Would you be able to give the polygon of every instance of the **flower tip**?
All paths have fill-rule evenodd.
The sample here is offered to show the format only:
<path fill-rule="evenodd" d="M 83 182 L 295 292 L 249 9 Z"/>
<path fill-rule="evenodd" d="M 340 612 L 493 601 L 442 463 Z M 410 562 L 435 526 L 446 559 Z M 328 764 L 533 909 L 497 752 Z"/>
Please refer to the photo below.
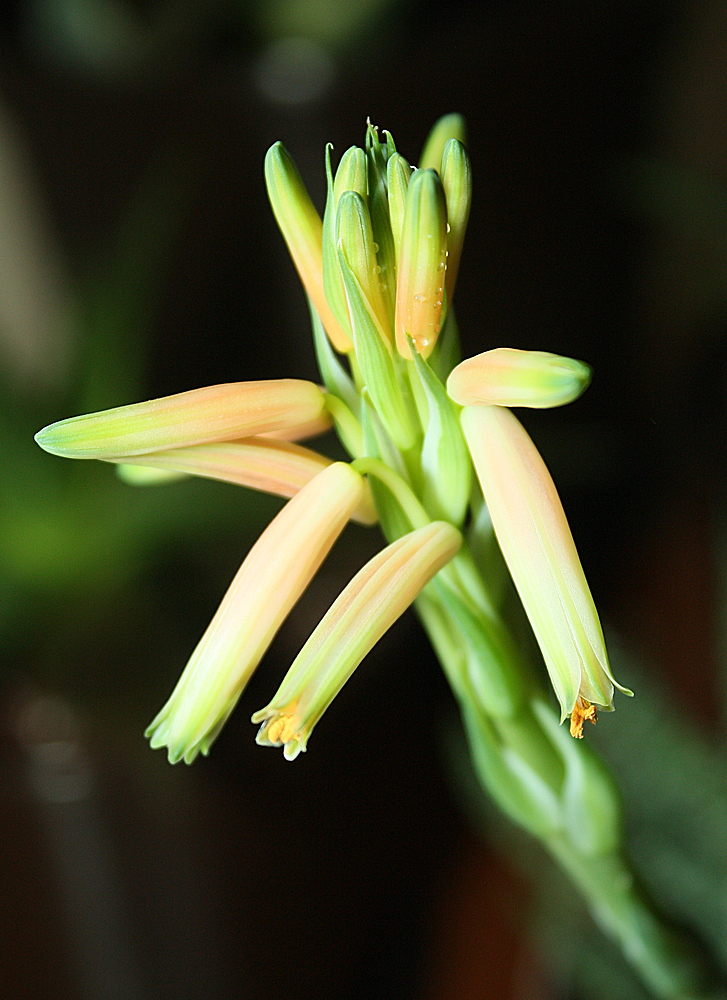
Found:
<path fill-rule="evenodd" d="M 284 758 L 288 761 L 293 761 L 302 753 L 306 752 L 307 746 L 302 741 L 294 740 L 288 742 L 284 747 L 283 752 Z"/>
<path fill-rule="evenodd" d="M 458 113 L 450 113 L 441 117 L 432 128 L 422 151 L 419 163 L 419 168 L 431 168 L 439 171 L 441 167 L 443 152 L 449 140 L 455 138 L 464 144 L 466 136 L 466 129 L 464 118 Z"/>
<path fill-rule="evenodd" d="M 300 753 L 306 752 L 308 734 L 301 733 L 295 723 L 295 718 L 294 714 L 276 712 L 271 714 L 269 709 L 262 709 L 254 714 L 250 720 L 255 724 L 262 723 L 256 737 L 256 743 L 261 746 L 276 747 L 283 747 L 284 758 L 290 761 L 295 760 Z"/>
<path fill-rule="evenodd" d="M 178 763 L 182 760 L 188 764 L 192 763 L 200 751 L 199 743 L 191 745 L 187 741 L 174 738 L 169 717 L 163 710 L 144 731 L 144 736 L 149 739 L 151 749 L 159 749 L 166 748 L 168 762 L 173 765 Z"/>
<path fill-rule="evenodd" d="M 34 435 L 35 442 L 45 451 L 50 454 L 62 457 L 75 457 L 73 449 L 68 447 L 67 442 L 64 442 L 64 430 L 69 421 L 61 420 L 50 424 L 43 428 Z"/>
<path fill-rule="evenodd" d="M 182 761 L 188 765 L 192 764 L 199 755 L 207 756 L 209 752 L 209 745 L 195 744 L 191 747 L 183 741 L 171 742 L 169 738 L 168 726 L 162 731 L 153 732 L 150 726 L 145 733 L 147 737 L 151 734 L 149 741 L 151 749 L 158 749 L 167 748 L 167 759 L 170 764 L 174 765 Z"/>

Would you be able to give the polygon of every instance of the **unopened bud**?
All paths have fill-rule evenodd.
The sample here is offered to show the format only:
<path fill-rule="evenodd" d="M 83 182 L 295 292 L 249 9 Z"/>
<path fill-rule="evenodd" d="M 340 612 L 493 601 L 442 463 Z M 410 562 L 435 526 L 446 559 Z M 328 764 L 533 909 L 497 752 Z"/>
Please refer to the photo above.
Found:
<path fill-rule="evenodd" d="M 350 339 L 335 317 L 329 306 L 324 293 L 322 262 L 322 223 L 291 157 L 283 145 L 278 142 L 269 149 L 265 159 L 265 177 L 269 199 L 278 224 L 305 289 L 317 309 L 327 333 L 336 349 L 342 352 L 349 352 L 352 347 Z"/>
<path fill-rule="evenodd" d="M 465 125 L 463 117 L 456 113 L 451 113 L 440 118 L 432 128 L 427 139 L 420 158 L 419 165 L 421 169 L 434 169 L 440 171 L 445 147 L 450 139 L 455 138 L 461 142 L 465 142 Z"/>
<path fill-rule="evenodd" d="M 520 350 L 509 348 L 497 348 L 465 360 L 452 371 L 447 382 L 447 390 L 450 397 L 461 405 L 497 405 L 511 407 L 549 408 L 569 403 L 582 394 L 590 382 L 592 369 L 583 362 L 545 352 Z"/>
<path fill-rule="evenodd" d="M 388 343 L 391 339 L 389 322 L 381 293 L 379 278 L 380 269 L 376 257 L 377 245 L 374 241 L 370 216 L 366 202 L 358 192 L 348 191 L 343 193 L 339 201 L 337 216 L 337 229 L 338 243 L 359 285 L 382 336 Z"/>
<path fill-rule="evenodd" d="M 407 192 L 400 256 L 398 267 L 396 317 L 395 325 L 397 349 L 403 357 L 411 359 L 411 352 L 407 337 L 411 337 L 417 351 L 425 357 L 429 356 L 435 345 L 442 321 L 447 242 L 447 222 L 445 198 L 439 177 L 434 170 L 417 170 L 412 176 Z"/>
<path fill-rule="evenodd" d="M 401 239 L 403 230 L 406 195 L 411 175 L 411 168 L 405 158 L 396 152 L 389 159 L 387 163 L 387 184 L 390 220 L 395 249 L 395 254 L 397 266 L 400 259 Z"/>
<path fill-rule="evenodd" d="M 455 285 L 470 208 L 472 195 L 472 179 L 470 162 L 464 146 L 458 139 L 453 138 L 446 143 L 442 159 L 441 178 L 446 200 L 448 228 L 447 248 L 448 252 L 446 280 L 447 299 L 451 301 Z"/>
<path fill-rule="evenodd" d="M 41 430 L 34 439 L 46 452 L 65 457 L 83 459 L 120 458 L 211 442 L 231 440 L 308 425 L 325 413 L 325 394 L 313 383 L 293 378 L 217 385 L 58 421 Z"/>
<path fill-rule="evenodd" d="M 352 340 L 344 287 L 338 260 L 336 222 L 338 202 L 342 194 L 347 191 L 357 191 L 365 199 L 367 194 L 367 174 L 366 153 L 359 147 L 351 147 L 342 156 L 334 180 L 331 168 L 329 146 L 326 150 L 326 169 L 328 185 L 328 192 L 323 222 L 322 264 L 325 295 L 333 313 L 343 329 Z"/>

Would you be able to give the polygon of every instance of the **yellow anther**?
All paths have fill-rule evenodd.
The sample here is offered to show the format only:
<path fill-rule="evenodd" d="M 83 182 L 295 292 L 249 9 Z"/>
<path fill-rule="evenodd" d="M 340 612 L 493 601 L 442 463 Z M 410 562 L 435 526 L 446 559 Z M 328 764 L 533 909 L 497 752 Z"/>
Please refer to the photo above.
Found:
<path fill-rule="evenodd" d="M 594 724 L 597 722 L 597 707 L 583 698 L 579 698 L 576 702 L 570 718 L 570 732 L 573 737 L 579 739 L 583 738 L 583 725 L 585 721 L 589 721 Z"/>

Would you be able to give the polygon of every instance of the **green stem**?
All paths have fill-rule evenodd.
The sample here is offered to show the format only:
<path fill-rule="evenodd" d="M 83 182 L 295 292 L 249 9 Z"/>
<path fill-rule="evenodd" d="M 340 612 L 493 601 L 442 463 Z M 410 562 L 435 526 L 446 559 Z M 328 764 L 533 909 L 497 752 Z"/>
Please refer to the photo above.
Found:
<path fill-rule="evenodd" d="M 432 521 L 423 506 L 407 483 L 393 470 L 379 459 L 370 457 L 358 458 L 351 463 L 353 468 L 363 475 L 373 475 L 378 479 L 388 488 L 399 504 L 411 523 L 413 530 L 425 526 Z"/>
<path fill-rule="evenodd" d="M 339 438 L 350 455 L 356 459 L 365 454 L 365 449 L 362 429 L 360 423 L 347 405 L 335 395 L 328 393 L 325 398 L 325 406 L 333 418 Z"/>
<path fill-rule="evenodd" d="M 703 975 L 694 956 L 689 954 L 675 934 L 662 924 L 650 909 L 635 887 L 633 876 L 621 855 L 615 852 L 597 858 L 582 858 L 565 838 L 546 840 L 546 846 L 582 892 L 590 906 L 594 918 L 601 928 L 618 943 L 624 954 L 656 997 L 662 1000 L 705 1000 L 716 995 L 705 984 Z"/>

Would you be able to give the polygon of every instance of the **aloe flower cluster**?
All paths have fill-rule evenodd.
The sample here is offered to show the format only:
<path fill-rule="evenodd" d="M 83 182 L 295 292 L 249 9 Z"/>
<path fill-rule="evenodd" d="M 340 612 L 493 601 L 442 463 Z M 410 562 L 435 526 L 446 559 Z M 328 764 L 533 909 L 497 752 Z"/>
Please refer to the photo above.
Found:
<path fill-rule="evenodd" d="M 509 653 L 486 565 L 478 567 L 472 551 L 490 546 L 493 529 L 537 638 L 565 718 L 570 717 L 572 735 L 581 737 L 584 718 L 595 721 L 596 707 L 612 710 L 614 686 L 598 618 L 553 482 L 528 435 L 507 406 L 549 407 L 571 402 L 587 387 L 591 373 L 586 364 L 546 353 L 497 348 L 460 363 L 452 301 L 471 200 L 471 171 L 458 116 L 448 116 L 434 129 L 417 170 L 396 150 L 392 136 L 368 125 L 365 148 L 347 149 L 333 174 L 330 146 L 326 151 L 327 203 L 321 220 L 288 153 L 279 142 L 267 153 L 265 173 L 272 208 L 309 298 L 317 356 L 324 387 L 293 379 L 225 384 L 61 421 L 42 430 L 35 439 L 51 454 L 116 462 L 127 482 L 160 482 L 189 474 L 225 480 L 291 498 L 247 556 L 169 700 L 147 731 L 153 747 L 166 745 L 171 762 L 206 754 L 275 634 L 349 519 L 380 525 L 390 544 L 352 580 L 305 645 L 270 704 L 252 717 L 262 725 L 257 742 L 283 746 L 289 760 L 305 749 L 312 729 L 337 692 L 385 630 L 415 601 L 436 645 L 463 632 L 471 648 L 463 678 L 452 678 L 460 689 L 466 677 L 488 712 L 512 717 L 522 696 L 515 653 Z M 338 463 L 295 443 L 325 431 L 333 424 L 353 461 Z M 473 465 L 482 491 L 473 488 Z"/>
<path fill-rule="evenodd" d="M 350 519 L 379 528 L 387 543 L 349 582 L 307 640 L 268 704 L 253 715 L 261 745 L 281 747 L 290 761 L 306 750 L 312 731 L 337 694 L 381 636 L 413 604 L 458 700 L 475 771 L 484 789 L 512 819 L 541 840 L 579 886 L 601 926 L 615 938 L 657 997 L 682 998 L 702 996 L 692 969 L 637 892 L 621 851 L 620 805 L 609 775 L 582 737 L 584 721 L 595 722 L 597 709 L 612 710 L 616 683 L 610 668 L 601 626 L 555 486 L 539 453 L 511 407 L 555 407 L 574 401 L 590 383 L 588 365 L 552 354 L 499 347 L 461 362 L 452 302 L 471 201 L 471 171 L 460 117 L 450 114 L 435 125 L 415 170 L 397 150 L 391 136 L 368 125 L 364 147 L 347 149 L 333 171 L 330 146 L 326 151 L 327 200 L 321 220 L 288 153 L 278 142 L 266 154 L 265 175 L 272 209 L 307 294 L 322 386 L 294 378 L 219 385 L 60 421 L 41 430 L 35 440 L 52 455 L 112 462 L 129 484 L 159 484 L 189 475 L 223 480 L 289 498 L 246 557 L 167 702 L 147 729 L 152 747 L 166 747 L 171 763 L 207 753 L 282 623 Z M 532 643 L 510 626 L 508 575 L 514 584 L 542 654 L 560 709 L 555 711 L 531 660 Z M 299 443 L 334 428 L 351 460 L 337 462 Z"/>

